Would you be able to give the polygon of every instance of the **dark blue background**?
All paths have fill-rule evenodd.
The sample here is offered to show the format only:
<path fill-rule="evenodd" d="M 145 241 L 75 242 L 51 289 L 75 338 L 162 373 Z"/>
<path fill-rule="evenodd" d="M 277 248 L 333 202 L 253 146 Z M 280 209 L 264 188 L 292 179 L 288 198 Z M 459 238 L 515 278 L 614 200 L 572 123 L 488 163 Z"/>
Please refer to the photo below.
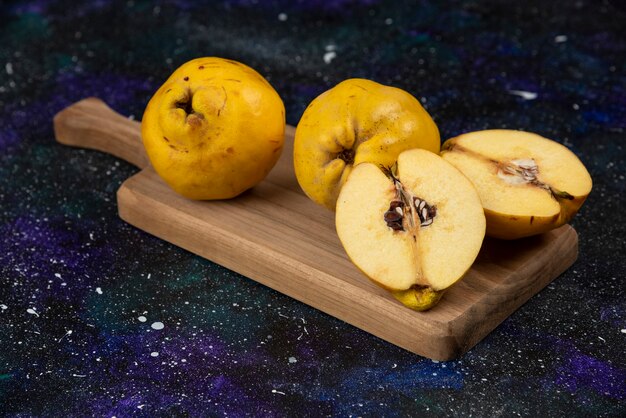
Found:
<path fill-rule="evenodd" d="M 163 2 L 97 0 L 92 2 L 34 1 L 0 4 L 0 411 L 9 415 L 94 415 L 98 416 L 241 415 L 283 416 L 352 415 L 554 416 L 624 415 L 626 396 L 626 347 L 624 148 L 626 121 L 625 37 L 626 9 L 620 1 L 539 1 L 403 2 L 369 0 L 200 2 L 179 0 Z M 468 131 L 486 128 L 526 129 L 562 142 L 580 157 L 594 178 L 594 191 L 573 223 L 581 238 L 578 262 L 457 362 L 438 363 L 416 356 L 125 224 L 116 215 L 115 190 L 137 169 L 106 154 L 64 147 L 54 142 L 51 119 L 58 110 L 86 96 L 99 96 L 119 112 L 139 120 L 152 92 L 182 63 L 197 56 L 220 56 L 242 61 L 265 75 L 285 100 L 288 123 L 295 124 L 312 98 L 347 77 L 363 77 L 406 89 L 420 99 L 440 127 L 443 139 Z M 152 329 L 153 322 L 163 322 L 164 330 Z"/>

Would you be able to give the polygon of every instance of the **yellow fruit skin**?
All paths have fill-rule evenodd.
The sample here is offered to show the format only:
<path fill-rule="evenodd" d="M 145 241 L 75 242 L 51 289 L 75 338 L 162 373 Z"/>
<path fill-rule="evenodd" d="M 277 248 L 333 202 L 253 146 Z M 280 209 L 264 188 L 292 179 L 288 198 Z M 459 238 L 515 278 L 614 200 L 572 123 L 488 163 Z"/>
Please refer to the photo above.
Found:
<path fill-rule="evenodd" d="M 440 147 L 440 138 L 437 126 L 418 100 L 405 91 L 363 79 L 348 79 L 314 99 L 305 111 L 296 129 L 294 148 L 294 166 L 297 179 L 304 192 L 315 202 L 334 211 L 339 192 L 354 165 L 364 162 L 368 162 L 388 167 L 393 165 L 401 152 L 413 148 L 422 148 L 438 154 Z"/>
<path fill-rule="evenodd" d="M 442 297 L 445 290 L 440 291 L 436 291 L 429 287 L 421 288 L 412 287 L 408 289 L 400 291 L 393 291 L 391 292 L 394 297 L 404 305 L 413 310 L 418 311 L 424 311 L 430 309 L 436 305 Z"/>
<path fill-rule="evenodd" d="M 142 125 L 143 143 L 152 165 L 161 178 L 177 192 L 190 199 L 207 200 L 232 198 L 257 184 L 267 175 L 278 159 L 283 147 L 285 123 L 284 106 L 279 96 L 269 83 L 253 69 L 235 61 L 213 57 L 204 57 L 187 62 L 176 70 L 157 91 L 149 102 L 143 116 Z"/>
<path fill-rule="evenodd" d="M 513 216 L 492 211 L 485 208 L 485 215 L 487 223 L 486 235 L 491 237 L 508 240 L 522 238 L 544 233 L 568 223 L 578 211 L 588 196 L 580 196 L 570 200 L 558 200 L 562 211 L 558 214 L 550 217 L 534 216 Z"/>
<path fill-rule="evenodd" d="M 351 258 L 350 260 L 354 265 L 354 266 L 373 283 L 376 285 L 392 294 L 392 296 L 408 308 L 419 312 L 428 310 L 436 306 L 448 288 L 440 290 L 435 290 L 428 286 L 411 286 L 410 288 L 401 290 L 395 289 L 385 286 L 368 276 L 366 272 L 361 269 Z M 465 275 L 465 274 L 457 280 L 458 283 Z"/>

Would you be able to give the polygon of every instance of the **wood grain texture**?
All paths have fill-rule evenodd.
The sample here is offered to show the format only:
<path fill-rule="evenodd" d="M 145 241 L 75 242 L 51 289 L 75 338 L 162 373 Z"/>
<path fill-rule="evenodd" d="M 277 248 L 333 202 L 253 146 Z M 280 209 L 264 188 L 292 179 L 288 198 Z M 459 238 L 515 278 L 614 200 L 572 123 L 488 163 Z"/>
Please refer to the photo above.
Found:
<path fill-rule="evenodd" d="M 93 149 L 111 154 L 124 160 L 140 168 L 148 167 L 149 161 L 142 144 L 140 123 L 124 117 L 114 111 L 98 98 L 86 98 L 68 107 L 56 114 L 53 120 L 54 131 L 57 142 L 71 146 Z"/>
<path fill-rule="evenodd" d="M 288 127 L 285 149 L 277 165 L 265 181 L 237 198 L 227 201 L 193 202 L 174 193 L 149 166 L 126 181 L 117 192 L 120 217 L 132 225 L 208 259 L 415 353 L 437 360 L 448 360 L 458 357 L 477 343 L 514 311 L 571 265 L 577 257 L 577 233 L 567 225 L 543 235 L 510 242 L 487 239 L 476 262 L 463 280 L 452 287 L 433 310 L 420 313 L 405 308 L 385 291 L 370 282 L 348 259 L 335 233 L 334 214 L 316 205 L 302 194 L 294 176 L 291 160 L 294 129 Z M 54 130 L 64 135 L 65 143 L 111 152 L 139 166 L 147 160 L 137 155 L 138 125 L 124 118 L 110 118 L 109 110 L 100 115 L 91 100 L 73 106 L 71 115 L 54 118 L 65 126 Z M 85 129 L 86 121 L 66 123 L 76 117 L 89 117 L 90 124 L 105 124 Z M 122 149 L 128 141 L 135 141 L 127 152 Z M 115 138 L 107 138 L 105 128 L 115 133 Z M 134 129 L 125 142 L 121 136 Z M 98 136 L 98 141 L 86 138 L 87 134 Z"/>

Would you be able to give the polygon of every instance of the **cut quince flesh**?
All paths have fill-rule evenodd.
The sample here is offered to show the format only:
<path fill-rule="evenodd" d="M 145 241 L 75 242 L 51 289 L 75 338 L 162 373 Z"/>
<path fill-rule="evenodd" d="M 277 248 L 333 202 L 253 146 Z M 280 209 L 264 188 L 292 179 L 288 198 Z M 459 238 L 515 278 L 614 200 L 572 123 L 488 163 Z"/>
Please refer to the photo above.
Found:
<path fill-rule="evenodd" d="M 469 180 L 460 172 L 437 155 L 425 150 L 415 149 L 400 153 L 395 170 L 368 163 L 357 164 L 341 190 L 336 207 L 336 230 L 349 258 L 372 281 L 391 292 L 402 303 L 415 310 L 426 310 L 435 305 L 444 291 L 461 278 L 471 266 L 479 251 L 485 234 L 485 218 L 478 195 Z"/>
<path fill-rule="evenodd" d="M 515 239 L 545 232 L 569 222 L 582 205 L 592 188 L 591 177 L 576 155 L 559 143 L 528 132 L 509 130 L 487 130 L 465 134 L 447 141 L 443 144 L 442 157 L 461 171 L 470 179 L 476 188 L 483 204 L 487 221 L 487 235 L 504 239 Z"/>

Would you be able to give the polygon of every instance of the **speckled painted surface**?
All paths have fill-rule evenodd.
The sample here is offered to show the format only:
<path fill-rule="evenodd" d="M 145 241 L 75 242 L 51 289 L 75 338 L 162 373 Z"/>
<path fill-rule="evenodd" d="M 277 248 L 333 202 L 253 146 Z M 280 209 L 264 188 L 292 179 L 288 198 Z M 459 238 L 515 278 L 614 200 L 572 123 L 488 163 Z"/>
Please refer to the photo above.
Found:
<path fill-rule="evenodd" d="M 90 416 L 405 416 L 624 416 L 626 398 L 625 207 L 626 39 L 623 34 L 626 10 L 621 1 L 574 1 L 386 2 L 373 0 L 201 2 L 174 0 L 161 3 L 101 0 L 92 2 L 38 1 L 0 3 L 0 414 L 12 416 L 49 415 Z M 122 114 L 139 119 L 150 95 L 176 66 L 191 58 L 205 55 L 223 56 L 245 62 L 266 76 L 285 100 L 288 122 L 295 125 L 308 101 L 346 77 L 365 77 L 406 89 L 420 99 L 438 123 L 444 139 L 470 130 L 503 127 L 534 131 L 564 143 L 585 162 L 594 179 L 594 191 L 573 224 L 580 234 L 580 256 L 577 263 L 458 361 L 439 363 L 416 356 L 125 224 L 116 214 L 115 190 L 136 168 L 99 152 L 66 148 L 54 142 L 50 119 L 60 109 L 86 96 L 97 95 Z"/>

